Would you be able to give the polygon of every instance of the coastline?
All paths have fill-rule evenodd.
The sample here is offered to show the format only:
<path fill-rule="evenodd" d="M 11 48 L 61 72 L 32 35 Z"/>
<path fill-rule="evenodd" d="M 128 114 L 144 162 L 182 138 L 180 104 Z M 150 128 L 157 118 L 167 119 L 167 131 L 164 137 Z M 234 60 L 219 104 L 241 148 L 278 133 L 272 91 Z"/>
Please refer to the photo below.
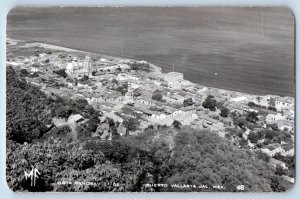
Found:
<path fill-rule="evenodd" d="M 23 42 L 27 43 L 22 47 L 27 47 L 29 48 L 34 46 L 38 46 L 47 49 L 62 51 L 78 53 L 90 54 L 95 55 L 106 58 L 121 60 L 137 60 L 134 58 L 124 57 L 118 56 L 114 56 L 110 55 L 102 54 L 76 49 L 56 45 L 42 42 L 34 41 L 19 40 L 7 37 L 5 41 L 9 40 L 12 42 Z M 257 94 L 243 92 L 232 90 L 225 89 L 216 87 L 212 87 L 197 83 L 190 81 L 191 82 L 196 85 L 202 86 L 212 90 L 216 89 L 216 90 L 224 92 L 232 92 L 238 95 L 251 96 L 258 97 L 256 96 L 264 97 L 268 97 L 266 96 L 272 97 L 276 97 L 292 99 L 295 101 L 296 94 L 293 95 L 295 96 L 282 96 L 274 94 L 259 95 Z M 152 63 L 148 62 L 151 68 L 151 72 L 159 74 L 165 74 L 167 73 L 163 71 L 163 68 L 159 66 Z"/>

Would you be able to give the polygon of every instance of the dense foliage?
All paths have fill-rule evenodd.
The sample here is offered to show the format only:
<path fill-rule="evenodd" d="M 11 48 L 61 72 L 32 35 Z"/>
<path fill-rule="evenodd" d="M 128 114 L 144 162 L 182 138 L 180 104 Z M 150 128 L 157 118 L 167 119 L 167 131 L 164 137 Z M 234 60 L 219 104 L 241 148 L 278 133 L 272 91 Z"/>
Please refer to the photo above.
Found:
<path fill-rule="evenodd" d="M 27 84 L 25 79 L 17 78 L 17 75 L 14 70 L 9 66 L 7 69 L 7 79 L 6 77 L 7 85 L 6 95 L 7 109 L 6 117 L 7 121 L 7 138 L 15 141 L 20 143 L 27 142 L 31 142 L 32 140 L 40 138 L 48 129 L 47 124 L 50 124 L 50 118 L 49 111 L 48 107 L 50 103 L 45 94 L 41 92 L 38 88 L 31 86 Z"/>

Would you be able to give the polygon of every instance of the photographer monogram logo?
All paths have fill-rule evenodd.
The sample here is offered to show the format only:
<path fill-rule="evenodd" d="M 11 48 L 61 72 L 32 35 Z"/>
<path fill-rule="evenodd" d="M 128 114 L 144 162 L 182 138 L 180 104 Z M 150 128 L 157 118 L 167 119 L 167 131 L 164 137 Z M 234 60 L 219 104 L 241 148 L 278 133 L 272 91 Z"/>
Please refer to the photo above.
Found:
<path fill-rule="evenodd" d="M 31 186 L 36 186 L 36 179 L 39 178 L 40 172 L 37 170 L 39 169 L 33 168 L 32 169 L 28 174 L 25 170 L 24 172 L 26 181 L 28 178 L 29 178 L 31 182 Z"/>

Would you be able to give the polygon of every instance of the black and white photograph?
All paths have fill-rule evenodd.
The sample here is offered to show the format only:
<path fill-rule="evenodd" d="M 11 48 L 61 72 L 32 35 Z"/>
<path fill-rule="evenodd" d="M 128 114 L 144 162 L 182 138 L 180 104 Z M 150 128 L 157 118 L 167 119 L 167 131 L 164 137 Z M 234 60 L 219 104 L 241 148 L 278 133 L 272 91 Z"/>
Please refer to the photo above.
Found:
<path fill-rule="evenodd" d="M 6 180 L 10 189 L 16 192 L 286 192 L 293 188 L 295 177 L 295 20 L 292 10 L 286 7 L 126 7 L 63 7 L 15 7 L 7 14 L 6 49 Z"/>

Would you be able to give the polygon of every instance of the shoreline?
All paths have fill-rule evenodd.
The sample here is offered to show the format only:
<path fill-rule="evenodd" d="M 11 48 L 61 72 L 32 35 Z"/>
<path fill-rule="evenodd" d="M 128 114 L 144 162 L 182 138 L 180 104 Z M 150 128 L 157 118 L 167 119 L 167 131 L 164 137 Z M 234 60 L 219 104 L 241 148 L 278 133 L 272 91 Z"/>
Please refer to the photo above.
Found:
<path fill-rule="evenodd" d="M 63 51 L 70 52 L 91 54 L 106 58 L 110 58 L 120 60 L 127 60 L 125 59 L 132 60 L 138 60 L 134 58 L 116 56 L 116 55 L 112 56 L 112 55 L 101 54 L 87 51 L 61 46 L 56 45 L 38 41 L 31 41 L 19 40 L 7 37 L 5 41 L 18 42 L 25 42 L 25 45 L 22 47 L 28 47 L 28 48 L 32 47 L 37 46 L 47 49 Z M 270 94 L 262 95 L 231 90 L 225 89 L 224 88 L 212 87 L 192 82 L 193 81 L 187 80 L 196 85 L 199 85 L 205 87 L 209 89 L 216 89 L 223 92 L 233 92 L 237 94 L 238 95 L 254 96 L 267 97 L 267 96 L 274 97 L 287 98 L 295 100 L 296 94 L 296 93 L 292 96 L 282 96 L 274 94 Z M 150 67 L 152 68 L 151 72 L 156 73 L 165 74 L 167 73 L 163 71 L 163 68 L 159 66 L 152 63 L 148 62 Z"/>

